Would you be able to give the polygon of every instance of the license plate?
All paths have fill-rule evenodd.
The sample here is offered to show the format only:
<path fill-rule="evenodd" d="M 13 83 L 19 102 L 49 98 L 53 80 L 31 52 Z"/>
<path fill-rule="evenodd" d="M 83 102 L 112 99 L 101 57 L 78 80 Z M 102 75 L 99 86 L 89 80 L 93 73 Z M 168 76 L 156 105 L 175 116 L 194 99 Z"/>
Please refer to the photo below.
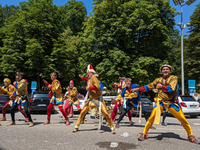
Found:
<path fill-rule="evenodd" d="M 46 106 L 46 104 L 39 104 L 36 106 Z"/>
<path fill-rule="evenodd" d="M 197 105 L 190 105 L 191 108 L 196 108 Z"/>
<path fill-rule="evenodd" d="M 143 104 L 143 106 L 149 106 L 149 104 Z"/>

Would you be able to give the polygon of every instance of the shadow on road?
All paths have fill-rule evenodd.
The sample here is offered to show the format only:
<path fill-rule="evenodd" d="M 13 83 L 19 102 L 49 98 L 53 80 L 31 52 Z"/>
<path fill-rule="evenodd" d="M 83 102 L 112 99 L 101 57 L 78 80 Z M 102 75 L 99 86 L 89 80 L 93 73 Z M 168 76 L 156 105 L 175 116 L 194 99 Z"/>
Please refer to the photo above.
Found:
<path fill-rule="evenodd" d="M 181 126 L 181 124 L 175 123 L 165 123 L 168 125 L 176 125 Z"/>
<path fill-rule="evenodd" d="M 150 139 L 163 140 L 163 138 L 170 138 L 179 139 L 185 141 L 187 141 L 187 139 L 184 139 L 180 137 L 181 136 L 172 132 L 162 133 L 155 132 L 152 132 L 148 134 L 160 134 L 160 135 L 153 137 L 147 137 Z"/>
<path fill-rule="evenodd" d="M 38 115 L 47 115 L 47 111 L 31 111 L 31 114 Z M 58 114 L 60 113 L 56 110 L 53 111 L 52 109 L 52 114 Z"/>

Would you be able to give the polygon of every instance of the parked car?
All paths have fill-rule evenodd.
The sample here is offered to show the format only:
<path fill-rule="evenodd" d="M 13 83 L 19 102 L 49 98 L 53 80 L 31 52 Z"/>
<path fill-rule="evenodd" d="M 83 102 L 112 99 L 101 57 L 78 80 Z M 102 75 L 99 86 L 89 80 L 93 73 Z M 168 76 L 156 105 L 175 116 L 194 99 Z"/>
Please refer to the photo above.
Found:
<path fill-rule="evenodd" d="M 83 109 L 84 106 L 86 102 L 84 99 L 84 95 L 83 95 L 79 93 L 78 96 L 79 101 L 81 109 Z M 76 106 L 74 104 L 73 107 L 74 112 L 78 112 L 78 110 Z"/>
<path fill-rule="evenodd" d="M 193 98 L 193 96 L 187 96 L 189 95 L 185 96 L 186 95 L 182 96 L 178 96 L 177 103 L 181 106 L 182 110 L 185 115 L 190 115 L 192 117 L 197 117 L 198 114 L 199 116 L 200 112 L 200 103 Z"/>
<path fill-rule="evenodd" d="M 112 101 L 116 99 L 117 96 L 103 96 L 103 99 L 107 107 L 108 106 L 114 107 L 115 105 L 116 104 L 111 104 Z"/>
<path fill-rule="evenodd" d="M 0 110 L 1 112 L 3 107 L 9 100 L 9 96 L 7 94 L 4 94 L 0 95 Z"/>
<path fill-rule="evenodd" d="M 50 97 L 49 99 L 48 94 L 47 92 L 39 91 L 37 92 L 35 92 L 30 96 L 29 101 L 30 107 L 30 111 L 47 111 L 47 108 L 50 102 Z M 54 106 L 52 109 L 52 113 L 54 113 Z"/>
<path fill-rule="evenodd" d="M 153 102 L 152 102 L 145 96 L 141 96 L 141 99 L 140 99 L 142 102 L 142 112 L 144 112 L 144 111 L 148 113 L 152 113 L 151 112 L 153 108 Z M 132 116 L 136 116 L 136 114 L 139 115 L 139 108 L 137 112 L 137 108 L 135 111 L 130 111 L 132 112 Z"/>

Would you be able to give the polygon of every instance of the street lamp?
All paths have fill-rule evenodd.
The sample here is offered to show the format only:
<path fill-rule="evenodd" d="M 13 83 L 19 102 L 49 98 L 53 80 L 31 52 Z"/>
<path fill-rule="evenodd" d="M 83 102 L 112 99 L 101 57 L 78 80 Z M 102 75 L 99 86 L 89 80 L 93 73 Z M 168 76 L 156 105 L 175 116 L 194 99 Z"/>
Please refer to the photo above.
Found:
<path fill-rule="evenodd" d="M 194 2 L 195 1 L 197 0 L 187 0 L 186 2 L 183 0 L 173 0 L 174 4 L 176 5 L 180 4 L 181 6 L 181 23 L 176 24 L 179 26 L 180 26 L 181 30 L 181 71 L 182 85 L 182 89 L 181 87 L 182 91 L 182 95 L 185 95 L 184 88 L 185 90 L 184 85 L 184 64 L 183 49 L 183 29 L 185 29 L 187 24 L 188 27 L 190 24 L 191 23 L 183 24 L 183 18 L 182 7 L 187 4 L 188 6 Z M 183 3 L 185 2 L 186 4 Z"/>

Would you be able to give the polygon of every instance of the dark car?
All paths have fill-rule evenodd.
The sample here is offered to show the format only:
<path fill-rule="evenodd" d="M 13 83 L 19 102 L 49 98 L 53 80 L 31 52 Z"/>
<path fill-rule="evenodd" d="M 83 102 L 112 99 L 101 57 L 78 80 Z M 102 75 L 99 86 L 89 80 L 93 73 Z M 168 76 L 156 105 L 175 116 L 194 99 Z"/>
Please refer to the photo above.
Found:
<path fill-rule="evenodd" d="M 153 102 L 152 102 L 146 97 L 141 96 L 141 99 L 140 99 L 142 102 L 142 112 L 144 112 L 144 111 L 148 113 L 152 113 L 151 112 L 153 108 Z M 131 111 L 133 116 L 136 116 L 137 115 L 138 117 L 139 113 L 139 108 L 137 112 L 137 108 L 135 111 Z"/>
<path fill-rule="evenodd" d="M 50 98 L 48 96 L 48 92 L 42 92 L 44 91 L 38 92 L 40 91 L 36 92 L 35 92 L 30 96 L 29 101 L 30 107 L 30 111 L 47 111 L 47 108 L 50 102 Z M 52 111 L 53 114 L 54 112 L 54 106 L 51 111 Z"/>
<path fill-rule="evenodd" d="M 7 94 L 4 94 L 0 95 L 0 110 L 1 112 L 3 107 L 9 100 L 9 96 Z"/>

